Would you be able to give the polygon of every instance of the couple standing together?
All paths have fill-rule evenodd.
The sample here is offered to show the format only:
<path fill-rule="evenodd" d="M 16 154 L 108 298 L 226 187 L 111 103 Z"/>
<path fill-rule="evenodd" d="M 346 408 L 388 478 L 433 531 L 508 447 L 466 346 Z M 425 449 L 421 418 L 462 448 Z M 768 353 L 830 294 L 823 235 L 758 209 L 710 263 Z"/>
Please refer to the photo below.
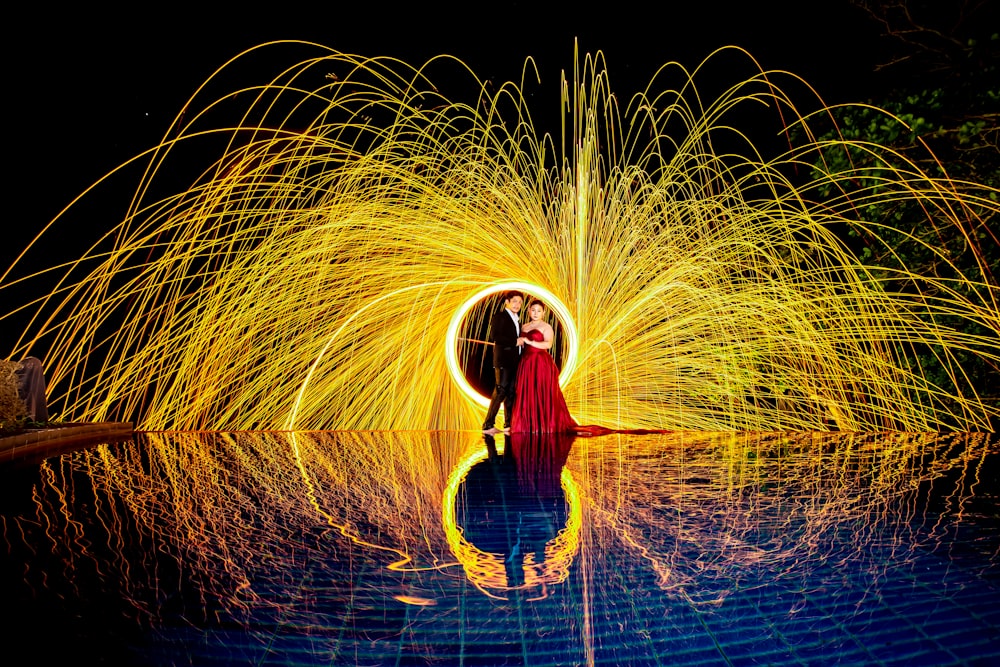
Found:
<path fill-rule="evenodd" d="M 497 433 L 495 422 L 500 406 L 504 406 L 505 432 L 524 433 L 552 433 L 571 432 L 577 426 L 569 412 L 558 382 L 559 371 L 549 352 L 553 342 L 553 328 L 542 320 L 546 309 L 540 300 L 532 300 L 528 307 L 528 321 L 522 326 L 519 317 L 524 301 L 523 294 L 515 291 L 505 294 L 505 308 L 494 315 L 490 325 L 489 340 L 494 345 L 494 364 L 496 383 L 483 427 L 484 432 Z"/>

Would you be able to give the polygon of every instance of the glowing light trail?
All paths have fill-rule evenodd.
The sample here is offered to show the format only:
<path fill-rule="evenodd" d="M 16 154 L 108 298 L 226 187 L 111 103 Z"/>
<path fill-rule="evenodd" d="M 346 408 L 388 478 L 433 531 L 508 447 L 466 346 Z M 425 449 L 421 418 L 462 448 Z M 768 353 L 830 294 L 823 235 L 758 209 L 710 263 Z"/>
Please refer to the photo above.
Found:
<path fill-rule="evenodd" d="M 562 375 L 568 403 L 578 421 L 613 427 L 707 429 L 983 429 L 998 411 L 967 386 L 957 351 L 1000 365 L 998 290 L 981 255 L 982 277 L 946 279 L 899 271 L 908 288 L 893 294 L 834 232 L 851 226 L 885 237 L 885 230 L 859 214 L 870 201 L 916 201 L 944 224 L 997 252 L 984 220 L 998 214 L 997 190 L 930 176 L 901 156 L 868 191 L 855 187 L 862 170 L 819 174 L 803 184 L 792 175 L 812 168 L 819 149 L 834 146 L 877 149 L 857 142 L 806 142 L 769 157 L 741 129 L 743 109 L 774 108 L 775 134 L 783 130 L 778 117 L 801 124 L 808 138 L 813 115 L 801 113 L 775 82 L 802 83 L 784 72 L 758 72 L 710 100 L 698 91 L 695 73 L 671 63 L 623 107 L 612 93 L 601 55 L 578 59 L 573 80 L 564 82 L 564 137 L 538 136 L 521 85 L 488 86 L 457 61 L 439 57 L 418 69 L 388 58 L 363 59 L 300 42 L 258 46 L 228 63 L 184 106 L 162 143 L 133 162 L 147 164 L 128 213 L 71 263 L 39 269 L 18 261 L 0 276 L 0 300 L 12 306 L 0 325 L 28 319 L 10 354 L 43 356 L 57 413 L 74 420 L 134 420 L 142 429 L 466 429 L 479 424 L 482 409 L 456 372 L 454 324 L 471 299 L 505 283 L 525 284 L 550 297 L 576 346 Z M 214 99 L 207 92 L 261 55 L 280 60 L 289 48 L 312 50 L 274 78 Z M 938 355 L 949 381 L 934 383 L 909 361 L 925 348 Z M 474 91 L 469 102 L 451 100 L 431 79 L 440 70 L 457 90 L 456 71 Z M 42 245 L 75 223 L 72 206 L 34 241 Z M 167 181 L 192 170 L 202 175 L 178 190 Z M 819 189 L 853 193 L 817 204 Z M 126 169 L 99 183 L 108 188 Z"/>

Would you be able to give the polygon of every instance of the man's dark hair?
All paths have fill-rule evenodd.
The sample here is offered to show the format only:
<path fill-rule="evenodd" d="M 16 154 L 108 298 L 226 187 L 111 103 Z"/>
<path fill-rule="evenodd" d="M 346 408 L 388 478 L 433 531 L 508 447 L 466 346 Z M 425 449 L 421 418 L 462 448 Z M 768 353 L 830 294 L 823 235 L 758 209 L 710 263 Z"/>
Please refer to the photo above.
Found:
<path fill-rule="evenodd" d="M 524 299 L 524 296 L 522 292 L 517 290 L 512 290 L 505 292 L 504 297 L 505 301 L 509 300 L 516 296 Z"/>

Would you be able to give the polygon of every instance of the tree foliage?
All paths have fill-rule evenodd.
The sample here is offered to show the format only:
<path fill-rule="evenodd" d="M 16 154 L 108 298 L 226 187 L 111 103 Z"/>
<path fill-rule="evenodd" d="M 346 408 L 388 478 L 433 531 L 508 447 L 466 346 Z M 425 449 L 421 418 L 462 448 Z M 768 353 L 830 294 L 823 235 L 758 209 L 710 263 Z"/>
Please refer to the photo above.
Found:
<path fill-rule="evenodd" d="M 858 214 L 865 224 L 845 231 L 862 261 L 877 269 L 873 274 L 889 290 L 904 291 L 916 289 L 905 277 L 906 272 L 946 279 L 963 277 L 979 284 L 958 287 L 997 294 L 1000 271 L 1000 220 L 995 212 L 1000 181 L 1000 150 L 998 146 L 998 112 L 1000 108 L 999 23 L 989 17 L 991 1 L 937 2 L 933 0 L 850 0 L 863 14 L 880 25 L 885 45 L 884 59 L 871 64 L 883 92 L 863 105 L 838 106 L 831 115 L 832 124 L 819 132 L 819 140 L 850 139 L 860 145 L 833 143 L 816 159 L 816 174 L 852 172 L 859 197 Z M 886 171 L 916 168 L 956 189 L 981 192 L 983 206 L 961 211 L 939 210 L 915 200 L 867 196 L 880 193 Z M 1000 371 L 973 353 L 960 360 L 966 378 L 947 377 L 937 358 L 941 351 L 929 346 L 919 350 L 910 362 L 935 383 L 955 385 L 995 399 L 1000 393 Z M 818 190 L 821 197 L 852 196 L 829 186 Z M 955 327 L 971 327 L 955 318 Z M 990 334 L 984 328 L 973 333 Z M 956 216 L 963 224 L 952 224 Z"/>

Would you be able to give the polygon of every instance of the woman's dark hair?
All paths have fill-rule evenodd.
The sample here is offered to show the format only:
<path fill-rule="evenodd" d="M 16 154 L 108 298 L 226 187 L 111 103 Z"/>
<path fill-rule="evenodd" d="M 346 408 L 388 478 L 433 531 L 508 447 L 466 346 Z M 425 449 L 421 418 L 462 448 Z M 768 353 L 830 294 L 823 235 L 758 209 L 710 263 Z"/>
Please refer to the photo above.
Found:
<path fill-rule="evenodd" d="M 544 310 L 546 308 L 545 304 L 541 301 L 538 299 L 533 299 L 530 303 L 528 307 L 529 309 L 536 304 L 541 306 Z"/>

